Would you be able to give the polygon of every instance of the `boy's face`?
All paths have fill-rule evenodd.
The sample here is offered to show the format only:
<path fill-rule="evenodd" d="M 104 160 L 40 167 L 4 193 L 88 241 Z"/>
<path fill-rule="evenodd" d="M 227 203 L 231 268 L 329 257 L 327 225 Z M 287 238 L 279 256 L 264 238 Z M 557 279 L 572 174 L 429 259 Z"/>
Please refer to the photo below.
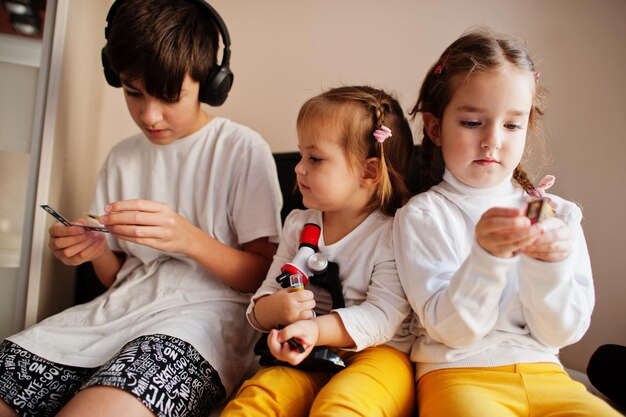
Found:
<path fill-rule="evenodd" d="M 175 102 L 169 102 L 152 96 L 146 93 L 142 79 L 130 81 L 125 81 L 122 73 L 122 87 L 129 112 L 134 121 L 150 141 L 155 144 L 164 145 L 171 143 L 176 140 L 187 136 L 199 130 L 208 120 L 209 116 L 201 110 L 200 103 L 198 99 L 199 89 L 199 83 L 195 81 L 188 75 L 184 79 L 182 86 L 179 100 Z"/>

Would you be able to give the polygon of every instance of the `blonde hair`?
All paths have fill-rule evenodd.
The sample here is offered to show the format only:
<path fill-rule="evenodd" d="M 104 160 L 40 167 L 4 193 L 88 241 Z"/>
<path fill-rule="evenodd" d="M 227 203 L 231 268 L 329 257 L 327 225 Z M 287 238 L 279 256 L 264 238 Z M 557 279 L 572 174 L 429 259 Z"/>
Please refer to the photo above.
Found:
<path fill-rule="evenodd" d="M 352 167 L 361 161 L 374 157 L 379 159 L 381 179 L 367 209 L 378 209 L 387 215 L 394 215 L 396 210 L 405 202 L 409 195 L 405 180 L 408 173 L 413 145 L 412 135 L 409 124 L 398 101 L 386 92 L 367 86 L 345 86 L 331 89 L 306 101 L 300 110 L 297 120 L 298 136 L 310 138 L 315 142 L 317 133 L 322 126 L 332 129 L 336 133 Z M 392 136 L 383 143 L 378 143 L 372 134 L 383 125 L 391 130 Z"/>

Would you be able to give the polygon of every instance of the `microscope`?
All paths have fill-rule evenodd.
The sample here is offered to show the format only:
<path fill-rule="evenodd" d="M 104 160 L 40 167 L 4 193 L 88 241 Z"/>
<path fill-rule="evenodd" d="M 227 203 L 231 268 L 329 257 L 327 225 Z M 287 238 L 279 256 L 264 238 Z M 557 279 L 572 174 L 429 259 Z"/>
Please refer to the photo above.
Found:
<path fill-rule="evenodd" d="M 329 261 L 324 255 L 319 252 L 318 244 L 321 228 L 315 223 L 306 223 L 301 233 L 298 251 L 291 262 L 287 263 L 281 267 L 281 273 L 276 277 L 276 281 L 284 288 L 288 288 L 292 291 L 303 289 L 309 283 L 320 287 L 328 291 L 331 296 L 333 309 L 346 307 L 340 280 L 338 264 Z M 271 354 L 267 345 L 267 334 L 263 334 L 257 343 L 254 349 L 255 354 L 260 355 L 260 365 L 265 366 L 287 366 L 313 372 L 337 372 L 345 368 L 345 364 L 339 355 L 338 355 L 328 347 L 322 346 L 315 346 L 307 357 L 299 364 L 294 366 L 278 360 Z M 288 341 L 291 348 L 303 353 L 304 349 L 300 343 L 293 338 Z"/>

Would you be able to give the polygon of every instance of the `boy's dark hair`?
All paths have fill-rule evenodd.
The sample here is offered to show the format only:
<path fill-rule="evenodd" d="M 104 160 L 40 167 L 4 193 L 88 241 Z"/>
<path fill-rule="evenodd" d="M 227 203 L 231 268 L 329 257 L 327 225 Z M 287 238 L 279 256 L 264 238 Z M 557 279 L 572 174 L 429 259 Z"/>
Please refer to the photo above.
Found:
<path fill-rule="evenodd" d="M 316 140 L 320 126 L 327 126 L 334 130 L 347 153 L 349 160 L 353 167 L 360 161 L 374 157 L 380 158 L 381 180 L 369 205 L 368 209 L 378 209 L 384 214 L 393 216 L 395 212 L 407 199 L 409 194 L 405 180 L 410 166 L 413 146 L 412 131 L 402 108 L 396 99 L 385 91 L 367 86 L 346 86 L 331 89 L 310 99 L 301 107 L 297 120 L 298 135 Z M 393 134 L 383 143 L 378 143 L 373 135 L 375 130 L 380 129 L 383 125 L 389 128 Z"/>
<path fill-rule="evenodd" d="M 474 73 L 497 70 L 507 63 L 526 71 L 538 81 L 539 76 L 534 63 L 528 52 L 517 39 L 495 34 L 486 28 L 477 28 L 464 34 L 447 47 L 435 64 L 429 68 L 421 87 L 417 101 L 410 113 L 413 117 L 418 113 L 430 113 L 440 120 L 446 107 L 460 84 Z M 427 188 L 434 183 L 430 162 L 441 157 L 440 152 L 435 146 L 425 129 L 423 129 L 422 154 L 422 182 Z M 545 91 L 541 85 L 537 82 L 529 119 L 529 131 L 540 137 L 541 132 L 538 126 L 538 120 L 543 116 Z M 535 188 L 520 163 L 514 171 L 513 177 L 527 192 Z"/>
<path fill-rule="evenodd" d="M 195 81 L 199 82 L 201 93 L 208 77 L 217 66 L 217 53 L 219 45 L 219 31 L 210 10 L 198 1 L 182 0 L 118 0 L 119 4 L 114 4 L 114 17 L 109 20 L 107 31 L 107 43 L 103 50 L 103 65 L 119 77 L 121 74 L 124 81 L 128 82 L 142 78 L 147 93 L 164 101 L 178 101 L 183 81 L 187 73 Z"/>

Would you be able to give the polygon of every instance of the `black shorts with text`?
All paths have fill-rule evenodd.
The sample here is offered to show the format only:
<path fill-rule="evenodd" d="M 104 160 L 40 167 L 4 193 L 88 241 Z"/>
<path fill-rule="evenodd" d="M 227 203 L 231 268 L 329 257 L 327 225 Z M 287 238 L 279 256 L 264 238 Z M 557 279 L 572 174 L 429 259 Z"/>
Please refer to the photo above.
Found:
<path fill-rule="evenodd" d="M 158 334 L 138 337 L 125 345 L 114 357 L 98 368 L 82 368 L 53 363 L 34 354 L 7 340 L 0 344 L 0 398 L 12 407 L 21 416 L 40 416 L 45 417 L 55 415 L 79 390 L 94 386 L 108 386 L 124 390 L 134 396 L 159 417 L 190 416 L 206 416 L 227 394 L 217 372 L 190 344 L 175 337 Z"/>

